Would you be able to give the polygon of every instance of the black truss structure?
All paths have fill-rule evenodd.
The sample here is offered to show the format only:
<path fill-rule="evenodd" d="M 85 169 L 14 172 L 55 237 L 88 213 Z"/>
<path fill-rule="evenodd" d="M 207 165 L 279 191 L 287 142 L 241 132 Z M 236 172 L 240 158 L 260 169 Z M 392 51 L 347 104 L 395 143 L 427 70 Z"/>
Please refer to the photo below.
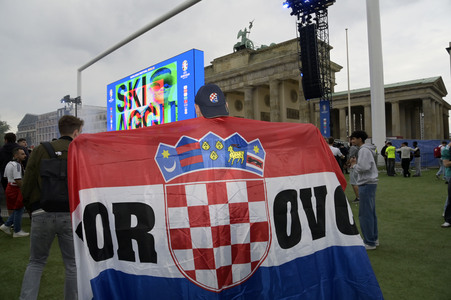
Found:
<path fill-rule="evenodd" d="M 330 51 L 329 38 L 328 15 L 327 8 L 333 4 L 336 0 L 312 0 L 308 1 L 304 0 L 290 0 L 285 2 L 292 10 L 291 14 L 296 16 L 298 20 L 298 29 L 300 32 L 302 28 L 311 24 L 316 24 L 316 28 L 318 44 L 317 45 L 319 69 L 322 88 L 322 95 L 321 99 L 330 101 L 330 107 L 332 107 L 332 84 L 333 86 L 330 64 Z"/>

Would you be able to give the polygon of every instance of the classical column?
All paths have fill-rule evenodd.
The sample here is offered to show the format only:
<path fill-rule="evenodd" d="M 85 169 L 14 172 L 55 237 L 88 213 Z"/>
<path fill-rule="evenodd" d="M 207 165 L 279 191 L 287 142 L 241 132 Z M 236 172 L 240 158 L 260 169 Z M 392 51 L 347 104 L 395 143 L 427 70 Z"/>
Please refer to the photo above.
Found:
<path fill-rule="evenodd" d="M 406 105 L 405 108 L 405 119 L 404 124 L 406 124 L 406 129 L 405 131 L 406 133 L 404 137 L 409 139 L 413 139 L 412 128 L 414 120 L 412 117 L 412 106 L 410 105 Z"/>
<path fill-rule="evenodd" d="M 443 107 L 443 127 L 444 125 L 443 134 L 445 136 L 441 137 L 441 139 L 446 138 L 444 139 L 449 139 L 448 134 L 450 132 L 449 129 L 449 120 L 448 109 L 447 111 L 445 107 Z"/>
<path fill-rule="evenodd" d="M 343 108 L 339 108 L 339 117 L 340 135 L 340 139 L 343 140 L 347 140 L 347 132 L 346 128 L 347 124 L 346 119 L 346 109 L 344 106 Z"/>
<path fill-rule="evenodd" d="M 431 133 L 433 137 L 433 139 L 437 139 L 438 134 L 436 133 L 438 132 L 437 125 L 438 124 L 437 121 L 439 111 L 438 110 L 437 103 L 432 99 L 431 98 L 432 112 L 434 117 L 433 120 L 433 129 Z"/>
<path fill-rule="evenodd" d="M 399 101 L 394 101 L 396 102 L 391 102 L 392 110 L 391 118 L 392 128 L 392 135 L 395 136 L 401 136 L 401 129 L 400 118 Z"/>
<path fill-rule="evenodd" d="M 255 98 L 255 101 L 253 101 L 252 110 L 253 108 L 253 118 L 251 119 L 257 120 L 261 120 L 261 108 L 259 99 L 264 97 L 259 90 L 259 89 L 257 86 L 253 91 L 252 93 Z"/>
<path fill-rule="evenodd" d="M 301 91 L 303 91 L 302 85 L 302 81 L 298 79 L 298 87 L 299 85 L 298 92 L 298 97 L 300 104 L 299 108 L 300 110 L 300 122 L 303 123 L 310 123 L 312 122 L 311 115 L 311 106 L 308 101 L 304 100 L 304 97 Z"/>
<path fill-rule="evenodd" d="M 280 122 L 280 115 L 279 96 L 279 81 L 277 80 L 270 80 L 270 121 L 273 122 Z"/>
<path fill-rule="evenodd" d="M 246 87 L 244 91 L 244 118 L 249 119 L 254 119 L 253 108 L 253 87 Z"/>
<path fill-rule="evenodd" d="M 368 136 L 372 137 L 372 129 L 371 110 L 371 105 L 365 105 L 364 108 L 364 125 L 365 131 L 368 135 Z"/>
<path fill-rule="evenodd" d="M 423 109 L 424 117 L 424 138 L 427 139 L 435 139 L 435 135 L 433 134 L 435 121 L 434 122 L 435 117 L 433 113 L 433 108 L 432 104 L 431 99 L 427 98 L 422 100 Z"/>
<path fill-rule="evenodd" d="M 436 129 L 437 127 L 437 134 L 436 132 L 437 138 L 438 139 L 443 139 L 443 115 L 442 106 L 439 102 L 435 102 L 436 106 L 436 116 L 437 116 L 436 120 L 437 124 Z"/>
<path fill-rule="evenodd" d="M 279 85 L 279 114 L 279 122 L 286 122 L 287 120 L 287 112 L 286 101 L 290 101 L 290 96 L 288 92 L 287 94 L 287 82 L 283 80 L 281 80 Z"/>

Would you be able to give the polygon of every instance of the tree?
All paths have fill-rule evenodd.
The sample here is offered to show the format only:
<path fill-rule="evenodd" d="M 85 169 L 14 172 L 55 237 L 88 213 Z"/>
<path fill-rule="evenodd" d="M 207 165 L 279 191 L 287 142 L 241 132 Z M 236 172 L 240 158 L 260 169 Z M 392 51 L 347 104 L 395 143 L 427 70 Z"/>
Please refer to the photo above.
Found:
<path fill-rule="evenodd" d="M 3 146 L 4 142 L 3 135 L 10 130 L 10 125 L 7 124 L 6 121 L 1 121 L 0 119 L 0 138 L 1 136 L 0 142 L 0 146 Z"/>

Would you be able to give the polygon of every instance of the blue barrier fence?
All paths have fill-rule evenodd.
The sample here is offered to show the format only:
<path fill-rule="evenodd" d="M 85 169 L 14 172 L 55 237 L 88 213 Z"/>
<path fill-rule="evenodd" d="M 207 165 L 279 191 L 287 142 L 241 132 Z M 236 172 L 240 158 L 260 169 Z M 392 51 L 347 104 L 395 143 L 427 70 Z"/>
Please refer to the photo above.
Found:
<path fill-rule="evenodd" d="M 439 166 L 438 158 L 434 158 L 433 149 L 437 146 L 441 144 L 442 140 L 421 140 L 399 139 L 394 140 L 389 140 L 393 143 L 391 144 L 398 149 L 401 147 L 401 143 L 407 142 L 409 147 L 413 148 L 413 141 L 417 141 L 421 156 L 421 167 L 435 168 L 434 167 L 438 168 Z M 396 154 L 396 162 L 400 163 L 401 159 L 400 160 L 400 155 Z M 412 163 L 413 165 L 413 160 Z"/>

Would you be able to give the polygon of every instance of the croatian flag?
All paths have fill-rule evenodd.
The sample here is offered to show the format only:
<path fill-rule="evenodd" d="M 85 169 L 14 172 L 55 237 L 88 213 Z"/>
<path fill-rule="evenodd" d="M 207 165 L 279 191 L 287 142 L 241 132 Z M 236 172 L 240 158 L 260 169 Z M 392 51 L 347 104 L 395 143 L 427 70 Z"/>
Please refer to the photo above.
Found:
<path fill-rule="evenodd" d="M 71 143 L 68 157 L 70 198 L 78 276 L 78 299 L 384 299 L 356 226 L 344 191 L 347 182 L 318 129 L 311 124 L 272 123 L 229 117 L 212 119 L 199 118 L 134 130 L 81 135 Z"/>

